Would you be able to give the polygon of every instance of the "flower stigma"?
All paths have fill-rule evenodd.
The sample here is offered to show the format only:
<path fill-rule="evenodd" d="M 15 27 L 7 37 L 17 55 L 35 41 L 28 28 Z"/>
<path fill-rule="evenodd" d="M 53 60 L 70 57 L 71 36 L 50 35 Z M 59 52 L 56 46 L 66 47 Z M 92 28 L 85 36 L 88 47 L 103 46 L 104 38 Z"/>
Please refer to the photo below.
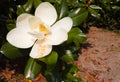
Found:
<path fill-rule="evenodd" d="M 33 32 L 29 32 L 29 34 L 36 38 L 38 40 L 44 40 L 48 37 L 46 36 L 50 34 L 50 32 L 46 27 L 44 24 L 40 24 L 38 28 L 39 32 L 35 31 Z"/>
<path fill-rule="evenodd" d="M 49 32 L 49 31 L 44 24 L 40 24 L 39 27 L 39 31 L 45 34 L 46 36 Z"/>

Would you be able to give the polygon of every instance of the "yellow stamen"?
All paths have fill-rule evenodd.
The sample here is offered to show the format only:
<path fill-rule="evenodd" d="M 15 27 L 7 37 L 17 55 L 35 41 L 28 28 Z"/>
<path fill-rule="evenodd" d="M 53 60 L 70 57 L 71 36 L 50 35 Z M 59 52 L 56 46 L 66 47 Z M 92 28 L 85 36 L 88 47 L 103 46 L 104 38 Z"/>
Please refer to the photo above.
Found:
<path fill-rule="evenodd" d="M 40 24 L 39 29 L 39 31 L 45 34 L 48 34 L 49 32 L 49 30 L 44 26 L 46 25 Z"/>

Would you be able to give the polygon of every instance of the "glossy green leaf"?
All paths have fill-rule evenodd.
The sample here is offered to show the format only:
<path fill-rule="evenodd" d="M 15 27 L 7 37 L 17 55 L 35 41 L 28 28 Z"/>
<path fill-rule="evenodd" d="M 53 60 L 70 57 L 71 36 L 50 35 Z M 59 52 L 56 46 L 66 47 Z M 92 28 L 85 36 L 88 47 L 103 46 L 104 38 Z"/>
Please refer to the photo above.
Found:
<path fill-rule="evenodd" d="M 31 58 L 30 57 L 25 68 L 24 74 L 26 78 L 32 79 L 33 80 L 40 72 L 42 67 L 40 63 L 37 63 L 39 62 L 35 59 Z"/>
<path fill-rule="evenodd" d="M 34 8 L 38 8 L 36 7 L 43 1 L 39 0 L 34 0 L 33 3 Z"/>
<path fill-rule="evenodd" d="M 22 5 L 18 5 L 17 8 L 17 15 L 19 15 L 26 12 Z"/>
<path fill-rule="evenodd" d="M 59 19 L 63 18 L 64 17 L 68 14 L 68 7 L 66 1 L 67 0 L 62 0 L 61 7 L 60 8 L 60 12 Z"/>
<path fill-rule="evenodd" d="M 54 76 L 52 72 L 50 71 L 45 71 L 45 74 L 44 74 L 48 82 L 54 82 L 55 77 Z M 56 70 L 55 69 L 55 71 L 56 71 Z M 57 74 L 57 73 L 56 72 L 56 74 Z"/>
<path fill-rule="evenodd" d="M 11 59 L 13 59 L 23 56 L 23 55 L 20 50 L 20 49 L 17 48 L 6 42 L 6 43 L 2 45 L 1 50 L 0 49 L 1 53 L 2 53 L 7 57 Z"/>
<path fill-rule="evenodd" d="M 86 3 L 87 0 L 80 0 L 81 2 Z"/>
<path fill-rule="evenodd" d="M 107 11 L 111 11 L 111 6 L 110 5 L 106 5 L 105 8 Z"/>
<path fill-rule="evenodd" d="M 75 45 L 78 47 L 79 47 L 81 43 L 82 43 L 87 39 L 85 35 L 84 34 L 80 34 L 79 36 L 78 34 L 74 40 Z"/>
<path fill-rule="evenodd" d="M 101 9 L 99 10 L 103 9 L 99 6 L 95 5 L 90 5 L 90 8 L 95 9 Z"/>
<path fill-rule="evenodd" d="M 69 73 L 76 74 L 79 70 L 77 66 L 73 65 L 72 66 L 69 71 Z"/>
<path fill-rule="evenodd" d="M 88 16 L 88 11 L 85 11 L 85 12 L 77 14 L 76 16 L 72 17 L 73 22 L 73 26 L 77 26 L 84 22 Z"/>
<path fill-rule="evenodd" d="M 62 60 L 66 62 L 73 62 L 74 60 L 74 58 L 72 52 L 70 50 L 66 50 L 66 54 L 61 57 Z"/>
<path fill-rule="evenodd" d="M 100 2 L 104 3 L 102 4 L 110 3 L 112 1 L 110 0 L 100 0 Z"/>
<path fill-rule="evenodd" d="M 7 24 L 7 27 L 8 31 L 9 31 L 16 27 L 16 25 L 11 23 L 12 24 Z"/>
<path fill-rule="evenodd" d="M 91 8 L 88 8 L 89 11 L 92 16 L 99 19 L 100 18 L 100 14 L 95 10 Z"/>
<path fill-rule="evenodd" d="M 120 6 L 112 6 L 112 9 L 119 10 L 120 10 Z"/>
<path fill-rule="evenodd" d="M 70 13 L 69 11 L 69 16 L 72 17 L 76 16 L 79 12 L 80 12 L 81 8 L 76 8 L 78 9 L 73 9 Z"/>
<path fill-rule="evenodd" d="M 78 15 L 87 11 L 85 8 L 77 8 L 75 9 L 74 9 L 69 12 L 69 16 L 73 18 L 74 17 Z"/>
<path fill-rule="evenodd" d="M 71 8 L 74 7 L 72 8 L 79 7 L 79 3 L 80 5 L 79 0 L 66 0 L 66 1 Z"/>
<path fill-rule="evenodd" d="M 46 63 L 48 67 L 48 70 L 50 67 L 51 71 L 53 67 L 54 69 L 54 65 L 55 66 L 57 62 L 58 56 L 57 52 L 53 51 L 52 52 L 52 53 L 47 56 L 43 58 L 40 58 L 39 60 Z"/>
<path fill-rule="evenodd" d="M 83 82 L 82 79 L 78 78 L 73 75 L 69 73 L 67 75 L 67 80 L 66 78 L 65 82 Z"/>
<path fill-rule="evenodd" d="M 56 2 L 56 0 L 45 0 L 43 1 L 52 2 Z"/>
<path fill-rule="evenodd" d="M 72 28 L 70 32 L 68 34 L 68 38 L 67 43 L 69 43 L 74 42 L 76 46 L 79 46 L 81 42 L 82 44 L 87 38 L 85 34 L 83 34 L 83 32 L 78 28 Z"/>
<path fill-rule="evenodd" d="M 83 82 L 82 79 L 76 77 L 76 73 L 80 70 L 76 67 L 78 66 L 72 65 L 69 70 L 67 74 L 66 75 L 67 79 L 65 80 L 68 82 Z"/>
<path fill-rule="evenodd" d="M 84 8 L 85 6 L 85 4 L 84 3 L 80 3 L 76 5 L 78 6 L 76 7 Z"/>
<path fill-rule="evenodd" d="M 23 5 L 23 9 L 24 8 L 26 12 L 30 12 L 32 8 L 33 4 L 33 1 L 35 0 L 29 0 L 26 2 L 27 3 Z"/>

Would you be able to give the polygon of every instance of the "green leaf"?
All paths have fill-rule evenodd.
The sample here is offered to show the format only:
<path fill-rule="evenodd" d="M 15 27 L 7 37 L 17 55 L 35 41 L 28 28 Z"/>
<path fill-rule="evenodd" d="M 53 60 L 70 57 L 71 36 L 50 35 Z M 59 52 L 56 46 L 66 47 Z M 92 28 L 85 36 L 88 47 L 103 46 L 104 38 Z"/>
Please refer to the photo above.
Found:
<path fill-rule="evenodd" d="M 17 15 L 19 15 L 26 12 L 22 5 L 18 5 L 17 8 Z"/>
<path fill-rule="evenodd" d="M 86 3 L 88 1 L 86 0 L 80 0 L 81 2 Z"/>
<path fill-rule="evenodd" d="M 11 29 L 15 28 L 16 25 L 14 24 L 7 24 L 7 27 L 8 31 L 13 30 Z"/>
<path fill-rule="evenodd" d="M 39 62 L 35 59 L 31 58 L 30 57 L 25 68 L 24 74 L 26 78 L 32 79 L 32 80 L 40 73 L 42 66 L 41 67 L 40 63 L 37 63 Z"/>
<path fill-rule="evenodd" d="M 104 3 L 102 4 L 110 3 L 112 1 L 110 0 L 100 0 L 100 2 Z"/>
<path fill-rule="evenodd" d="M 24 8 L 26 12 L 30 12 L 32 8 L 33 4 L 33 0 L 28 0 L 26 4 L 23 5 L 23 9 Z"/>
<path fill-rule="evenodd" d="M 120 10 L 120 6 L 112 6 L 112 9 L 119 10 Z"/>
<path fill-rule="evenodd" d="M 102 8 L 96 5 L 90 5 L 90 8 L 95 9 L 100 9 L 101 11 Z"/>
<path fill-rule="evenodd" d="M 58 56 L 57 52 L 53 51 L 52 52 L 52 53 L 47 56 L 43 58 L 40 58 L 39 60 L 46 63 L 48 67 L 49 70 L 49 67 L 51 71 L 53 69 L 51 68 L 55 68 L 53 67 L 55 66 L 57 62 Z"/>
<path fill-rule="evenodd" d="M 33 2 L 34 8 L 37 8 L 38 6 L 42 1 L 40 0 L 34 0 Z"/>
<path fill-rule="evenodd" d="M 3 44 L 3 47 L 2 45 L 0 52 L 1 50 L 1 54 L 2 53 L 7 57 L 11 59 L 15 59 L 16 58 L 24 56 L 23 55 L 20 50 L 20 49 L 17 48 L 6 42 L 7 43 Z"/>
<path fill-rule="evenodd" d="M 78 78 L 73 75 L 69 73 L 67 74 L 67 78 L 65 82 L 83 82 L 82 79 Z"/>
<path fill-rule="evenodd" d="M 63 18 L 64 17 L 68 14 L 68 8 L 67 4 L 65 0 L 62 0 L 60 11 L 59 19 Z"/>
<path fill-rule="evenodd" d="M 68 38 L 67 43 L 69 43 L 74 42 L 76 46 L 80 46 L 80 43 L 83 43 L 87 38 L 85 34 L 83 34 L 83 32 L 78 28 L 72 28 L 70 32 L 68 34 Z"/>
<path fill-rule="evenodd" d="M 80 12 L 81 8 L 76 8 L 78 9 L 73 9 L 69 14 L 70 17 L 74 17 L 75 16 Z"/>
<path fill-rule="evenodd" d="M 80 13 L 76 15 L 73 17 L 72 18 L 73 22 L 73 26 L 77 26 L 84 22 L 88 16 L 88 11 L 86 11 L 81 13 Z"/>
<path fill-rule="evenodd" d="M 73 18 L 74 17 L 78 15 L 87 11 L 85 8 L 75 8 L 77 9 L 73 9 L 69 12 L 69 16 Z"/>
<path fill-rule="evenodd" d="M 71 6 L 72 10 L 74 8 L 80 7 L 81 3 L 79 3 L 79 0 L 66 0 L 66 1 L 70 8 Z M 82 2 L 82 4 L 83 4 L 83 3 Z"/>
<path fill-rule="evenodd" d="M 87 39 L 85 35 L 83 34 L 79 35 L 77 35 L 73 42 L 74 42 L 77 47 L 81 46 L 80 45 L 80 43 L 82 43 Z M 78 38 L 77 39 L 77 37 L 78 37 Z"/>
<path fill-rule="evenodd" d="M 69 73 L 74 74 L 76 74 L 79 70 L 76 65 L 72 65 L 72 66 L 69 71 Z"/>
<path fill-rule="evenodd" d="M 51 2 L 55 2 L 57 0 L 45 0 L 43 1 Z"/>
<path fill-rule="evenodd" d="M 76 67 L 78 66 L 72 65 L 72 68 L 71 66 L 67 74 L 66 73 L 67 80 L 66 78 L 67 82 L 83 82 L 81 79 L 76 77 L 76 73 L 80 70 Z"/>
<path fill-rule="evenodd" d="M 100 18 L 100 14 L 95 10 L 89 7 L 88 9 L 91 15 L 94 17 L 99 19 Z"/>
<path fill-rule="evenodd" d="M 70 50 L 66 50 L 66 54 L 61 57 L 62 60 L 66 62 L 73 62 L 74 60 L 74 58 L 72 52 Z"/>

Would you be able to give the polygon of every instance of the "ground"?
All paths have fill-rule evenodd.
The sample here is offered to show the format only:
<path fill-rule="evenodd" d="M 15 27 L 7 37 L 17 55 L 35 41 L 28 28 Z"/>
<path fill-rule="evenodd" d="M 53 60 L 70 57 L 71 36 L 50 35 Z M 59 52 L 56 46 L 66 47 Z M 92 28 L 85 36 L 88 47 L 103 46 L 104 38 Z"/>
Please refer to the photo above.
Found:
<path fill-rule="evenodd" d="M 85 80 L 87 82 L 120 82 L 120 74 L 119 76 L 120 70 L 120 36 L 117 34 L 113 32 L 104 30 L 104 29 L 93 27 L 91 27 L 87 35 L 88 39 L 87 40 L 84 44 L 83 46 L 84 48 L 80 50 L 80 55 L 77 62 L 78 66 L 80 70 L 78 74 L 78 76 Z"/>
<path fill-rule="evenodd" d="M 120 37 L 119 35 L 115 33 L 110 31 L 106 31 L 105 29 L 93 27 L 90 27 L 90 29 L 88 33 L 86 34 L 88 38 L 87 41 L 83 44 L 83 48 L 79 50 L 79 57 L 77 61 L 77 65 L 80 70 L 77 75 L 78 77 L 83 79 L 84 81 L 89 82 L 120 82 L 120 74 L 119 76 L 120 70 Z M 7 80 L 9 82 L 31 82 L 24 78 L 23 74 L 24 68 L 22 71 L 21 68 L 23 68 L 25 64 L 17 63 L 17 61 L 10 62 L 6 57 L 2 63 L 3 68 L 2 66 L 0 73 L 0 82 L 3 82 L 3 79 Z M 36 79 L 36 80 L 40 80 L 42 76 L 41 77 L 41 73 Z M 46 82 L 44 81 L 35 81 L 38 82 Z M 21 60 L 19 58 L 18 62 L 23 60 Z M 13 63 L 14 62 L 16 63 Z"/>

